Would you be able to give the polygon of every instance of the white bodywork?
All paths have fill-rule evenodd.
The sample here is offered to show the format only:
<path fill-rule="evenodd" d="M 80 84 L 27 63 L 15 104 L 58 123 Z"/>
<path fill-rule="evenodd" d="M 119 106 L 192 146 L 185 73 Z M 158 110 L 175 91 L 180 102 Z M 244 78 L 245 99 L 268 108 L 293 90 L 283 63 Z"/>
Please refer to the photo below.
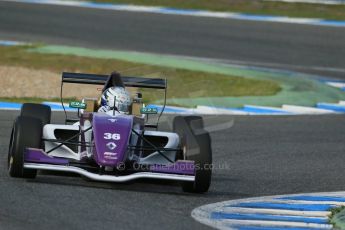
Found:
<path fill-rule="evenodd" d="M 62 146 L 50 152 L 48 155 L 55 157 L 69 158 L 71 159 L 80 160 L 86 156 L 90 158 L 92 155 L 92 147 L 87 147 L 85 152 L 81 152 L 81 148 L 79 145 L 77 153 L 66 145 L 62 145 Z M 85 130 L 91 126 L 91 122 L 86 121 L 83 127 L 79 125 L 79 122 L 72 125 L 62 125 L 48 124 L 44 126 L 43 131 L 43 139 L 58 139 L 55 135 L 55 130 L 69 130 L 74 131 Z M 179 136 L 175 133 L 156 131 L 145 131 L 145 136 L 158 136 L 165 137 L 169 140 L 164 147 L 167 148 L 177 148 L 179 144 Z M 169 162 L 157 152 L 155 152 L 144 158 L 137 159 L 138 163 L 143 164 L 149 164 L 153 163 L 158 164 L 165 164 Z M 45 141 L 45 152 L 59 145 L 61 143 L 57 142 Z M 176 151 L 162 151 L 167 157 L 173 161 L 175 161 Z M 85 132 L 85 143 L 91 144 L 92 130 L 88 130 L 90 131 Z M 132 134 L 131 145 L 136 145 L 138 137 L 134 134 Z M 138 127 L 133 126 L 135 130 L 139 131 Z M 133 159 L 130 152 L 129 157 Z M 79 137 L 79 141 L 81 141 L 81 137 Z"/>
<path fill-rule="evenodd" d="M 77 125 L 62 125 L 48 124 L 44 126 L 43 131 L 43 138 L 46 139 L 57 139 L 54 132 L 58 129 L 64 130 L 68 130 L 79 131 L 80 127 Z M 50 156 L 58 157 L 69 158 L 77 160 L 80 160 L 81 156 L 80 152 L 75 152 L 71 150 L 71 149 L 64 145 L 62 145 L 62 146 L 56 149 L 49 153 Z M 45 146 L 45 150 L 46 152 L 60 144 L 61 143 L 55 142 L 46 141 L 44 142 Z"/>
<path fill-rule="evenodd" d="M 145 136 L 163 136 L 168 138 L 168 142 L 165 147 L 166 148 L 177 148 L 179 144 L 179 137 L 177 134 L 168 132 L 149 131 L 145 131 Z M 170 163 L 156 151 L 148 156 L 140 159 L 139 163 L 144 164 L 152 164 L 150 163 L 163 164 Z M 173 161 L 175 160 L 176 152 L 174 151 L 168 151 L 163 153 L 171 160 Z"/>

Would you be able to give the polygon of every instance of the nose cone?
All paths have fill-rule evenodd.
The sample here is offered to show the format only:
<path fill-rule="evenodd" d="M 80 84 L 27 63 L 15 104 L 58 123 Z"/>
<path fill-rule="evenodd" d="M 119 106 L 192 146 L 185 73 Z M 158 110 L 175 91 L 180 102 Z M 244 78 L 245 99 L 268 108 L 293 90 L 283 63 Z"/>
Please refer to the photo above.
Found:
<path fill-rule="evenodd" d="M 115 167 L 120 163 L 125 161 L 127 149 L 132 128 L 133 120 L 133 116 L 127 115 L 119 115 L 113 116 L 106 114 L 94 114 L 93 121 L 94 146 L 94 158 L 97 163 L 102 166 L 106 166 Z"/>

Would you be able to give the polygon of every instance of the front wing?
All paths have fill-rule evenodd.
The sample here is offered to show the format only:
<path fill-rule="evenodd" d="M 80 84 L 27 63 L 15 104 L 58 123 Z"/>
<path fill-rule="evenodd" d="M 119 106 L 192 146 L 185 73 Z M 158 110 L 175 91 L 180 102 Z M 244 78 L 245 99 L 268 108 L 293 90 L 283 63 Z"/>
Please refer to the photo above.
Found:
<path fill-rule="evenodd" d="M 92 180 L 98 181 L 109 182 L 125 182 L 133 180 L 146 178 L 151 179 L 176 180 L 174 181 L 187 181 L 191 182 L 195 181 L 195 169 L 193 161 L 177 161 L 173 164 L 169 165 L 151 165 L 150 170 L 143 172 L 138 171 L 127 175 L 107 175 L 95 173 L 86 170 L 80 167 L 77 167 L 70 164 L 69 160 L 62 158 L 57 158 L 49 156 L 40 149 L 29 148 L 25 150 L 24 164 L 24 168 L 28 169 L 43 170 L 63 172 L 75 173 L 86 177 Z"/>

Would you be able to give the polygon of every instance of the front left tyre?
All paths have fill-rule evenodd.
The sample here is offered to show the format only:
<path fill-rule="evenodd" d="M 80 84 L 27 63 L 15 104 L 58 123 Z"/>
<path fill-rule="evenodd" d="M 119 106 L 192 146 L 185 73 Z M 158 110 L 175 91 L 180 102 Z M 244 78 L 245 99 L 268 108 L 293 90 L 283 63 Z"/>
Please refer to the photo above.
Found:
<path fill-rule="evenodd" d="M 38 170 L 28 169 L 24 168 L 24 156 L 26 148 L 41 148 L 42 127 L 43 129 L 42 121 L 36 118 L 24 116 L 18 116 L 14 122 L 11 135 L 8 153 L 8 172 L 11 177 L 26 178 L 35 178 Z"/>
<path fill-rule="evenodd" d="M 43 126 L 47 124 L 50 124 L 51 118 L 51 107 L 47 105 L 42 104 L 30 103 L 24 103 L 22 106 L 20 116 L 31 117 L 41 120 Z"/>

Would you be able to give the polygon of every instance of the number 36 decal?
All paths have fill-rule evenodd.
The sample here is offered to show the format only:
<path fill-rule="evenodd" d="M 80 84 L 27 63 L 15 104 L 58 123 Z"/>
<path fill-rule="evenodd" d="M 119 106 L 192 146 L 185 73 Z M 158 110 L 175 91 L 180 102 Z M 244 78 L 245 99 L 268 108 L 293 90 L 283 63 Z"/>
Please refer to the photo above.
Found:
<path fill-rule="evenodd" d="M 120 134 L 118 133 L 104 133 L 104 139 L 109 140 L 120 140 Z"/>

